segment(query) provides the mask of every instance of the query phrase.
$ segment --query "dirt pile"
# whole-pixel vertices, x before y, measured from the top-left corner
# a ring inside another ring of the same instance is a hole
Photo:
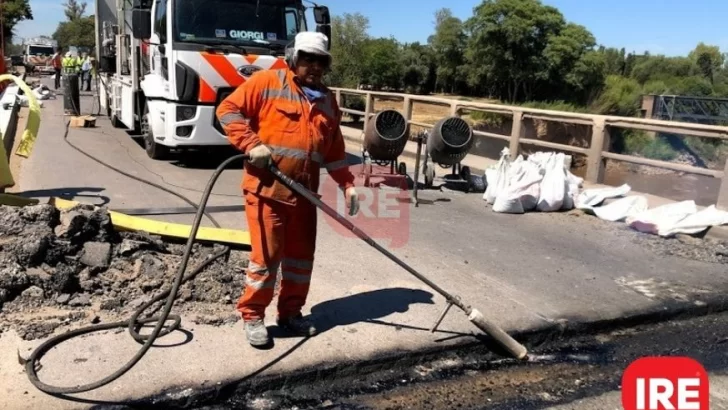
[[[126,319],[145,302],[170,287],[184,251],[184,244],[164,242],[158,237],[142,233],[114,231],[108,211],[90,206],[79,206],[63,212],[48,204],[24,207],[0,207],[0,330],[15,329],[24,339],[29,340],[49,335],[62,326],[78,326]],[[181,286],[174,312],[193,315],[196,323],[216,324],[233,323],[239,319],[233,307],[243,286],[244,270],[247,265],[247,253],[233,250],[210,264],[194,279]],[[188,273],[220,248],[196,244],[187,267]]]

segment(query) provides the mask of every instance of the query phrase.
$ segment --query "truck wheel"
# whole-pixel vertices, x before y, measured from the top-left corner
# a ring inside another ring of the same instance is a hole
[[[141,121],[141,130],[144,140],[145,150],[148,156],[152,159],[158,160],[167,158],[169,154],[169,148],[155,142],[154,139],[152,130],[148,120],[149,116],[148,108],[145,104],[144,114]]]

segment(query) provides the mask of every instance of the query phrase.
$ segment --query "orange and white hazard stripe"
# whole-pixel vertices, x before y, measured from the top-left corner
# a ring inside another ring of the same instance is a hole
[[[274,56],[256,55],[242,55],[232,54],[226,55],[203,52],[179,52],[179,60],[196,71],[200,79],[199,103],[215,103],[218,88],[236,87],[243,83],[246,79],[238,69],[247,66],[254,66],[262,70],[286,68],[285,60]]]
[[[43,66],[50,65],[51,57],[49,56],[28,56],[28,60],[29,64]]]

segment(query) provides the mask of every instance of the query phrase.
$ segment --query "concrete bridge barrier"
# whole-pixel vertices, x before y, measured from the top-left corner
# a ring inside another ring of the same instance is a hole
[[[485,130],[476,128],[474,132],[478,139],[470,155],[485,156],[486,147],[498,145],[496,151],[507,145],[513,157],[524,152],[524,148],[530,146],[543,148],[584,157],[586,168],[584,177],[587,183],[598,184],[604,183],[607,160],[665,169],[681,173],[711,177],[721,180],[716,203],[718,208],[728,210],[728,160],[722,170],[717,170],[610,152],[611,133],[615,129],[627,129],[701,137],[728,141],[728,127],[681,122],[558,111],[488,103],[462,101],[453,99],[398,93],[339,88],[333,88],[342,111],[350,115],[363,117],[365,127],[370,117],[376,114],[374,107],[375,99],[385,99],[391,101],[402,101],[401,111],[411,126],[430,128],[435,124],[413,121],[413,103],[445,106],[449,115],[460,115],[464,111],[477,111],[502,115],[507,119],[500,126]],[[343,95],[358,95],[366,100],[364,111],[345,108],[342,101]],[[554,126],[565,128],[570,137],[567,144],[548,140]]]

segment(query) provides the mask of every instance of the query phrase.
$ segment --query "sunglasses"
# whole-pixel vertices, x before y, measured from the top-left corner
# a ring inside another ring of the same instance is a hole
[[[307,53],[305,52],[299,52],[298,61],[302,61],[308,64],[312,64],[317,63],[323,66],[328,66],[329,60],[327,56]]]

